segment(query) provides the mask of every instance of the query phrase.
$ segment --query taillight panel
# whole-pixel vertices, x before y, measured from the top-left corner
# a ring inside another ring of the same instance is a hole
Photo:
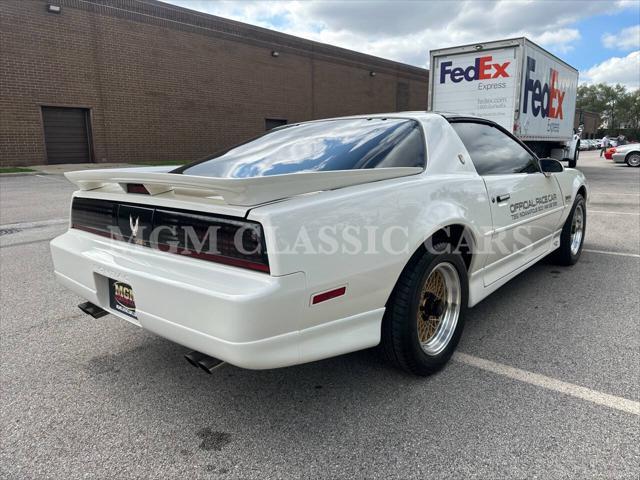
[[[117,203],[100,200],[77,198],[73,200],[71,216],[71,224],[73,228],[80,228],[84,230],[94,230],[104,235],[109,236],[111,232],[111,227],[115,226],[117,210]]]
[[[270,270],[262,226],[256,222],[200,212],[161,207],[153,207],[121,202],[76,197],[73,202],[71,227],[121,241],[125,241],[176,254],[268,273]]]
[[[157,229],[157,236],[151,241],[159,248],[169,252],[173,246],[177,247],[177,253],[207,260],[268,272],[269,268],[262,230],[262,226],[258,223],[198,213],[163,209],[155,209],[154,225]]]

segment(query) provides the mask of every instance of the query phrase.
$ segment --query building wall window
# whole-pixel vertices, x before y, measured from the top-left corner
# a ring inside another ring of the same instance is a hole
[[[285,125],[287,124],[287,120],[285,119],[265,118],[265,131],[268,131],[274,128]]]

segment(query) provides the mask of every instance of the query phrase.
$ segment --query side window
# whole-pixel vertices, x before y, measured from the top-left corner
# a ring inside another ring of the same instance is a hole
[[[489,175],[519,173],[536,173],[540,171],[532,155],[518,143],[498,129],[486,124],[467,122],[455,122],[451,124],[467,149],[479,175]]]

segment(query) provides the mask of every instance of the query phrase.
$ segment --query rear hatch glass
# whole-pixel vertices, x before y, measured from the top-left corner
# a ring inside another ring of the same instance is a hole
[[[197,162],[179,168],[171,173],[224,178],[244,178],[306,172],[398,167],[425,167],[425,142],[419,124],[414,120],[394,118],[357,118],[329,120],[292,125],[272,130],[259,137]]]

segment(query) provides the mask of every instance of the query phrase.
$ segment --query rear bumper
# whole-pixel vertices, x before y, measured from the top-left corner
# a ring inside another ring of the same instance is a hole
[[[56,277],[61,283],[77,294],[111,313],[175,342],[244,368],[259,369],[282,367],[329,357],[376,345],[380,338],[380,324],[384,308],[344,318],[328,319],[326,323],[301,330],[302,320],[308,308],[308,291],[305,275],[301,272],[277,277],[204,261],[172,255],[139,246],[102,238],[86,232],[71,230],[50,242]],[[108,294],[108,278],[128,283],[134,292],[137,321],[110,308]]]

